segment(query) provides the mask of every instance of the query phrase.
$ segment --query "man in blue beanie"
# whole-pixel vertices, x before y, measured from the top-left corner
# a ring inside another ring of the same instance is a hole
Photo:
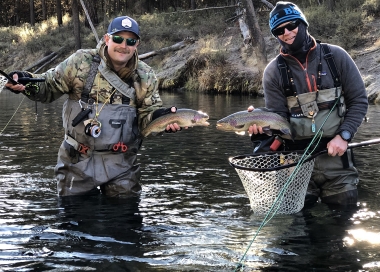
[[[305,150],[318,131],[324,132],[316,150],[328,149],[328,153],[317,157],[305,200],[305,205],[313,204],[319,199],[324,203],[335,206],[357,206],[357,185],[359,181],[358,172],[354,165],[353,154],[351,150],[347,148],[362,122],[368,107],[368,99],[363,80],[355,63],[346,51],[339,46],[321,43],[312,37],[308,32],[308,23],[305,16],[298,6],[290,2],[279,1],[270,13],[269,25],[271,33],[278,41],[281,47],[279,55],[268,64],[263,74],[263,84],[266,107],[275,112],[287,118],[291,124],[294,141],[284,140],[283,150]],[[263,132],[261,127],[254,125],[249,128],[253,140]]]

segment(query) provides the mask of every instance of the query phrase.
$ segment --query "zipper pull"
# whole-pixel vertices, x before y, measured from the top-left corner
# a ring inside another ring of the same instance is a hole
[[[312,120],[312,124],[311,128],[313,133],[315,133],[316,129],[315,125],[315,121],[314,116],[316,115],[313,115]]]

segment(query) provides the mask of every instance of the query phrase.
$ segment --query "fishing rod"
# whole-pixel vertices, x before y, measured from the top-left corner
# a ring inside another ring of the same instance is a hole
[[[29,83],[36,82],[43,82],[46,80],[43,78],[38,78],[26,77],[22,77],[18,78],[18,81],[16,81],[6,73],[4,71],[0,70],[0,74],[4,76],[9,81],[14,85],[20,84],[25,85]]]
[[[14,85],[20,84],[25,85],[25,90],[30,93],[35,92],[35,89],[32,84],[32,86],[27,86],[36,82],[42,82],[46,80],[42,78],[21,77],[16,81],[10,76],[6,73],[4,71],[0,70],[0,93],[1,93],[3,89],[8,82],[12,83]],[[21,105],[24,100],[25,96],[24,96],[18,107],[8,122],[5,126],[0,132],[0,136],[2,134],[9,124],[19,109]],[[36,119],[37,117],[37,101],[35,101]]]
[[[263,156],[264,155],[268,155],[279,154],[284,153],[284,151],[275,151],[273,152],[269,152],[252,154],[235,156],[229,159],[229,164],[233,167],[242,170],[252,171],[265,172],[269,170],[274,171],[284,169],[295,166],[299,163],[297,162],[285,164],[280,166],[269,168],[257,168],[244,166],[234,163],[249,157],[254,157],[259,155]],[[376,144],[380,144],[380,137],[375,139],[354,143],[349,143],[347,149],[352,149],[352,148],[368,146]],[[304,162],[309,161],[323,154],[325,154],[329,151],[326,148],[320,151],[313,154],[309,154],[304,160]],[[296,152],[303,153],[305,150],[291,150],[286,152]]]

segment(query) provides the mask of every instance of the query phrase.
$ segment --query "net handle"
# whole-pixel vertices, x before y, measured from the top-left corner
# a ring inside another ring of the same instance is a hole
[[[278,151],[275,152],[266,152],[246,155],[242,155],[229,158],[229,164],[233,167],[237,169],[249,171],[256,171],[260,172],[273,171],[284,169],[296,166],[299,162],[284,165],[271,168],[251,168],[237,165],[231,161],[234,159],[241,159],[247,157],[262,155],[269,155],[282,153],[284,152]],[[349,143],[347,149],[350,149],[358,147],[369,146],[375,144],[379,144],[380,142],[380,138],[376,138],[376,139],[369,140],[356,143]],[[328,150],[324,149],[312,155],[307,156],[303,161],[303,163],[307,162],[319,156],[328,152]],[[301,150],[294,150],[296,151],[287,152],[290,153],[292,152],[297,153],[302,153],[305,151]]]

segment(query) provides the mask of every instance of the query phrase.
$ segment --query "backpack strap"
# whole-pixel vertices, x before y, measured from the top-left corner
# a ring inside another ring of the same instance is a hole
[[[88,103],[89,98],[89,94],[91,90],[97,73],[98,67],[100,63],[101,59],[99,55],[97,53],[93,58],[88,76],[87,78],[81,94],[81,101],[85,103]]]
[[[286,63],[285,59],[281,55],[277,55],[278,68],[280,72],[285,93],[286,97],[292,96],[296,96],[297,92],[291,72]],[[341,86],[339,75],[337,71],[336,64],[332,53],[327,43],[321,43],[318,39],[317,41],[321,46],[322,50],[324,54],[324,57],[328,65],[334,81],[334,87],[338,87]],[[318,90],[321,85],[321,78],[322,66],[321,61],[318,66],[318,71],[317,84]]]
[[[338,87],[342,85],[341,84],[338,72],[337,71],[336,65],[333,54],[331,52],[329,46],[325,43],[320,43],[321,46],[324,54],[324,57],[329,67],[331,73],[333,77],[334,83],[334,87]]]
[[[284,58],[280,55],[279,54],[277,58],[278,68],[279,70],[281,75],[283,86],[286,98],[287,97],[292,96],[296,96],[297,94],[296,86],[295,86],[292,74]]]

